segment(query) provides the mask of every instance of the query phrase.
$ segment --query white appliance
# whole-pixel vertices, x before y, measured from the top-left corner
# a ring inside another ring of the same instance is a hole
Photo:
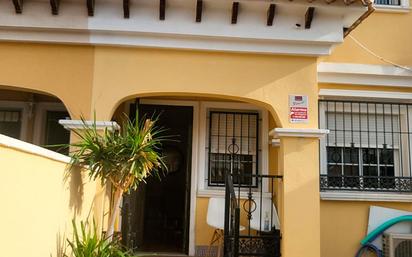
[[[383,250],[384,257],[412,257],[412,234],[406,234],[388,233],[384,233],[382,238]]]

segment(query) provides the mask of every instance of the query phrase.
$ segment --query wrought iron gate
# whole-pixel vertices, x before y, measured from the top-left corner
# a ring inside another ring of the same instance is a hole
[[[236,158],[236,152],[230,150],[239,148],[233,146],[229,146],[229,150],[231,157],[230,172],[225,173],[225,212],[224,235],[224,257],[230,257],[247,256],[280,257],[280,242],[281,238],[275,205],[273,203],[276,181],[283,178],[281,176],[248,174],[240,174],[240,169],[235,169],[235,167],[241,167],[241,163],[234,162],[241,162],[241,158]],[[250,181],[250,183],[245,185],[244,181]],[[246,219],[246,224],[241,224],[241,219],[244,223]],[[238,182],[243,181],[243,183]]]

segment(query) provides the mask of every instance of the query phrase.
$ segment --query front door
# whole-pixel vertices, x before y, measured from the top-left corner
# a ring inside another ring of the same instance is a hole
[[[165,129],[165,134],[172,138],[162,144],[162,150],[168,170],[160,173],[159,177],[153,176],[148,179],[146,184],[142,183],[137,189],[124,197],[122,222],[123,240],[126,245],[138,251],[151,252],[188,253],[190,194],[190,187],[192,136],[193,107],[140,104],[139,109],[139,118],[146,117],[158,116],[157,124]]]

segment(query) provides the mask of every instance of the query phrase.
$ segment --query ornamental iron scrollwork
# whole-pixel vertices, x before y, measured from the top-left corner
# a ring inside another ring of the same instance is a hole
[[[272,210],[270,214],[272,220],[268,220],[268,210],[264,215],[262,210],[263,184],[269,185],[269,191],[274,192],[275,179],[281,178],[281,176],[259,175],[253,174],[248,177],[251,182],[255,178],[257,183],[240,184],[242,183],[233,184],[237,181],[242,181],[245,175],[240,173],[235,167],[239,167],[236,162],[241,160],[236,156],[239,150],[239,148],[234,137],[231,144],[226,148],[231,155],[230,171],[226,174],[225,189],[225,201],[224,257],[254,256],[271,257],[280,257],[280,231],[273,226]],[[258,223],[268,225],[268,228],[261,231],[258,231],[251,228],[252,219],[258,216],[260,216]],[[240,232],[240,220],[247,221]],[[242,200],[238,198],[242,193],[246,193],[247,198]],[[239,214],[246,215],[246,218],[241,218]],[[259,211],[260,215],[253,213]],[[269,206],[273,206],[272,201]],[[239,211],[241,206],[242,212]]]

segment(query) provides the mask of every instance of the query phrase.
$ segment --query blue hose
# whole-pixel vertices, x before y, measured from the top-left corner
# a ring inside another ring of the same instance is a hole
[[[355,256],[356,257],[361,257],[365,251],[369,250],[375,253],[377,257],[383,257],[383,252],[374,245],[369,243],[368,244],[362,245],[362,246],[358,251]]]

